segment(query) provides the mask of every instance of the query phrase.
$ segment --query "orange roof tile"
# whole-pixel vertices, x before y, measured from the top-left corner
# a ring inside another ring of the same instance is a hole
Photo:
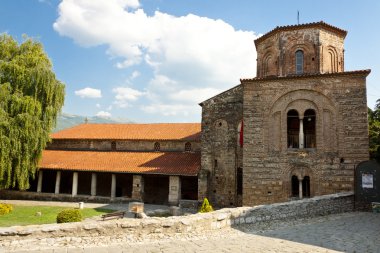
[[[157,124],[83,124],[67,129],[51,134],[52,139],[98,139],[106,140],[104,139],[113,140],[173,140],[196,141],[200,141],[201,123],[159,123]]]
[[[40,169],[66,170],[77,171],[115,172],[142,174],[158,174],[173,175],[196,176],[200,168],[201,158],[200,153],[180,152],[104,152],[82,151],[44,150],[39,165]]]

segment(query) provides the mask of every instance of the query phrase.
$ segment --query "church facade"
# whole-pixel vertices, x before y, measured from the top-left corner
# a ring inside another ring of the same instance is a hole
[[[241,79],[239,85],[201,103],[202,109],[201,166],[198,178],[198,198],[208,197],[216,206],[234,206],[263,204],[354,190],[354,169],[358,163],[369,159],[366,89],[366,78],[371,70],[344,71],[344,42],[347,32],[323,22],[298,25],[278,27],[254,41],[257,52],[257,73],[255,78]]]
[[[200,169],[200,123],[127,124],[90,124],[86,123],[51,134],[52,141],[43,152],[39,167],[37,180],[32,181],[30,191],[38,193],[40,197],[59,200],[64,199],[70,200],[113,201],[127,201],[137,200],[153,204],[161,204],[178,205],[180,200],[197,200],[197,176]]]
[[[213,205],[219,207],[266,204],[354,190],[354,168],[361,162],[369,159],[366,89],[366,78],[371,70],[346,71],[344,67],[344,42],[347,32],[323,22],[278,27],[255,40],[257,55],[257,72],[255,78],[241,79],[240,84],[201,103],[202,123],[152,124],[84,124],[52,134],[52,142],[43,153],[39,166],[38,179],[33,182],[31,191],[57,196],[82,197],[95,200],[116,201],[139,200],[148,203],[177,205],[180,201],[186,199],[200,202],[207,196]]]

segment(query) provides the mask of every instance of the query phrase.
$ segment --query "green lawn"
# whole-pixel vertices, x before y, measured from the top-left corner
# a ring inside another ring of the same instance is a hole
[[[6,227],[18,225],[46,224],[51,223],[56,223],[56,217],[59,212],[67,208],[68,207],[45,206],[21,206],[13,205],[13,212],[0,216],[0,227]],[[92,208],[86,208],[81,210],[83,217],[86,218],[100,215],[106,213],[113,212],[113,210],[106,209]],[[36,215],[37,212],[41,212],[41,216]]]

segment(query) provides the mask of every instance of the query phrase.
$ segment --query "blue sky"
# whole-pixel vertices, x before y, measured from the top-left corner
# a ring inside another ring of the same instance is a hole
[[[60,80],[66,84],[66,97],[63,112],[80,115],[123,118],[138,122],[199,122],[201,118],[201,109],[198,103],[220,92],[239,84],[239,78],[254,77],[256,72],[256,54],[253,40],[259,36],[280,25],[291,25],[297,23],[297,9],[300,13],[300,23],[316,22],[321,20],[348,31],[345,43],[345,70],[373,69],[367,80],[367,92],[368,104],[372,109],[380,95],[380,28],[380,1],[376,0],[317,1],[305,0],[300,1],[294,0],[285,1],[273,0],[260,1],[248,0],[233,1],[221,0],[86,0],[0,0],[0,33],[7,33],[22,41],[22,35],[26,34],[42,42],[47,53],[53,62],[54,70]]]

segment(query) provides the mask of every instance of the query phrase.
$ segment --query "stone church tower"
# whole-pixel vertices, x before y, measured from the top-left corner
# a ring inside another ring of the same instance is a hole
[[[207,196],[215,206],[223,206],[253,205],[286,201],[296,199],[353,190],[354,184],[354,168],[360,162],[369,159],[368,148],[368,132],[366,90],[366,78],[371,70],[344,71],[344,38],[348,32],[322,22],[297,25],[277,27],[255,41],[257,52],[257,73],[255,78],[241,80],[241,84],[201,103],[202,109],[202,166],[198,181],[198,194],[200,200]]]

